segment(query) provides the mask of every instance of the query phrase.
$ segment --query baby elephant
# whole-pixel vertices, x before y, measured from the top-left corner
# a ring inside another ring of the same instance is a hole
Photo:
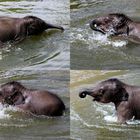
[[[12,81],[14,82],[11,82],[1,85],[0,90],[0,102],[4,103],[2,104],[7,104],[12,105],[25,111],[30,112],[37,115],[57,116],[59,116],[63,115],[64,109],[65,111],[65,106],[61,99],[59,97],[52,93],[48,91],[41,91],[32,89],[28,89],[26,88],[18,82]]]
[[[108,14],[97,18],[93,20],[90,24],[91,29],[93,29],[95,31],[102,32],[100,33],[111,35],[129,36],[136,38],[140,38],[140,22],[137,22],[132,20],[128,17],[125,15],[121,13],[110,13],[112,14]]]
[[[112,79],[109,79],[104,81],[100,83],[95,87],[92,89],[86,90],[79,93],[79,95],[81,98],[85,98],[87,94],[88,95],[92,96],[94,98],[93,101],[95,101],[103,103],[108,103],[113,102],[117,111],[117,117],[119,122],[122,123],[126,123],[126,121],[132,119],[133,117],[140,120],[140,87],[136,86],[134,86],[126,84],[115,78]]]
[[[63,27],[52,25],[47,23],[41,19],[37,17],[33,16],[27,16],[23,18],[1,17],[0,18],[0,40],[1,44],[6,42],[9,41],[15,42],[23,40],[26,36],[37,35],[48,29],[52,29],[53,28],[58,29],[63,31],[64,30]]]

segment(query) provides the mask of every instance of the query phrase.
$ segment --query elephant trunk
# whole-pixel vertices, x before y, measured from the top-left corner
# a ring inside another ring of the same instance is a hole
[[[62,30],[60,31],[64,31],[64,28],[63,27],[50,24],[47,23],[46,25],[46,29],[53,29],[51,28]]]
[[[79,93],[79,95],[80,98],[85,98],[87,94],[88,95],[92,95],[90,94],[94,93],[90,90],[86,90]]]

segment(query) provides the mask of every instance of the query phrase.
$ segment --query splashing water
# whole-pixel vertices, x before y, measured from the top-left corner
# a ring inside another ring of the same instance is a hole
[[[17,111],[17,109],[11,106],[7,106],[0,104],[0,119],[6,119],[4,118],[8,119],[11,118],[11,115],[7,113],[10,111]]]
[[[107,122],[112,122],[110,123],[117,122],[117,116],[113,114],[114,115],[108,115],[104,116],[104,120]]]
[[[77,29],[73,28],[73,30],[71,34],[70,35],[71,41],[72,43],[76,41],[77,40],[89,45],[91,47],[89,47],[90,49],[93,48],[100,46],[103,46],[110,45],[114,47],[122,47],[127,45],[128,43],[128,41],[124,40],[113,40],[109,38],[108,39],[109,35],[108,34],[104,35],[103,35],[100,33],[95,32],[93,31],[92,33],[85,29]]]
[[[95,103],[94,106],[95,109],[96,107],[96,111],[103,115],[103,119],[107,122],[108,122],[112,123],[117,122],[117,118],[115,108],[114,106],[110,104],[104,105],[103,105],[99,103]]]
[[[115,41],[108,38],[110,36],[108,34],[104,35],[97,33],[93,32],[92,36],[88,38],[90,39],[88,40],[93,40],[97,42],[98,44],[103,46],[108,45],[112,45],[114,47],[122,47],[127,45],[128,43],[128,41],[124,40],[126,41],[122,40],[115,40]]]

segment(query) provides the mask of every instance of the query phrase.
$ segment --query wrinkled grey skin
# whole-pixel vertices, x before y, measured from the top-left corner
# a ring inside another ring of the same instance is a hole
[[[96,31],[101,32],[103,34],[113,35],[122,36],[130,36],[136,38],[134,37],[139,38],[140,38],[140,22],[137,22],[132,20],[125,15],[120,13],[111,13],[113,14],[104,15],[106,16],[99,17],[93,20],[90,24],[91,29],[95,30]]]
[[[57,116],[59,116],[63,115],[64,109],[65,111],[65,106],[63,102],[59,97],[54,94],[47,91],[42,91],[30,89],[25,88],[25,87],[18,82],[12,81],[14,82],[11,82],[1,85],[0,90],[0,102],[4,103],[2,104],[7,104],[12,105],[25,111],[30,112],[37,115]]]
[[[59,26],[52,25],[47,23],[41,19],[37,17],[33,16],[27,16],[23,18],[1,17],[0,18],[0,40],[1,44],[6,42],[9,41],[14,42],[18,42],[24,39],[25,37],[33,35],[37,35],[48,29],[58,29],[63,31],[64,30],[63,27]]]
[[[110,103],[110,102],[114,103],[115,107],[117,111],[117,117],[119,122],[122,123],[126,123],[126,121],[132,119],[134,116],[134,119],[140,119],[140,87],[136,86],[132,86],[124,83],[117,79],[113,78],[114,79],[109,79],[104,81],[100,83],[95,87],[92,89],[88,89],[83,91],[79,93],[79,95],[81,98],[85,98],[87,94],[88,95],[93,97],[93,101],[95,101],[103,103]]]

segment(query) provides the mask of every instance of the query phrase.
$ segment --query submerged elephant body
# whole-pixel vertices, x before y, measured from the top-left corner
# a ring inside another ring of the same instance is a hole
[[[53,28],[61,30],[64,30],[63,27],[52,25],[47,23],[41,19],[37,17],[33,16],[27,16],[23,18],[1,17],[0,18],[0,42],[3,43],[8,42],[6,41],[18,42],[22,40],[26,37],[28,36],[35,35],[39,34],[48,29],[52,29]]]
[[[59,116],[63,115],[64,109],[65,111],[65,106],[61,99],[59,97],[52,93],[47,91],[42,91],[30,89],[28,89],[23,86],[18,82],[10,82],[1,86],[0,91],[0,98],[2,103],[3,101],[3,104],[7,104],[12,105],[25,111],[30,112],[37,115],[57,116]]]
[[[103,103],[108,103],[113,102],[117,111],[117,113],[118,121],[121,123],[126,123],[126,121],[132,119],[132,118],[140,120],[140,87],[136,86],[132,86],[124,83],[117,79],[109,79],[107,80],[102,82],[98,84],[95,88],[91,89],[85,90],[79,93],[79,95],[81,98],[85,98],[87,94],[88,95],[93,97],[93,101],[95,101]]]

